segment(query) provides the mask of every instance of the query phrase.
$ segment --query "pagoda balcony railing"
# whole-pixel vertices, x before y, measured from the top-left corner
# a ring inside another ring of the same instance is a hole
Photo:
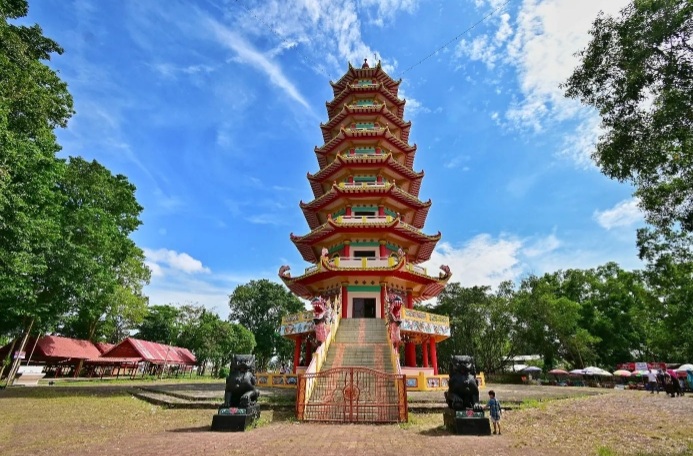
[[[393,153],[388,149],[379,147],[374,150],[362,151],[357,151],[356,148],[343,150],[340,154],[344,157],[381,157],[388,154]]]
[[[383,268],[394,267],[400,260],[395,256],[387,257],[337,257],[329,259],[329,264],[335,268],[346,269],[360,269]],[[424,275],[427,275],[427,269],[421,266],[410,263],[406,263],[406,268],[408,271]],[[305,269],[306,274],[314,272],[320,268],[320,264],[316,264]]]
[[[372,181],[370,182],[341,182],[338,184],[339,188],[389,188],[392,184],[388,182],[383,181],[383,182]]]
[[[393,217],[389,215],[385,215],[381,216],[380,215],[368,216],[341,215],[336,218],[336,223],[341,224],[387,224],[393,222]]]

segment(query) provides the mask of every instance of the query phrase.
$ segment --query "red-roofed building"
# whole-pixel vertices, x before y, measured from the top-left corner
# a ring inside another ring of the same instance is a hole
[[[102,353],[102,354],[106,352],[115,346],[115,344],[113,344],[105,342],[96,342],[94,345],[96,346],[100,353]]]
[[[24,354],[26,359],[31,359],[31,363],[37,363],[56,364],[61,363],[76,364],[80,361],[100,356],[100,352],[96,346],[90,341],[57,336],[44,336],[38,339],[34,337],[29,338],[26,344]],[[0,349],[0,355],[6,356],[11,344]]]
[[[196,364],[196,358],[188,349],[132,338],[127,338],[103,354],[97,359],[89,360],[89,363],[100,364],[121,364],[125,362],[131,362],[135,360],[145,364],[142,373],[158,374],[162,372],[166,369],[170,370],[175,369],[177,373],[181,371],[184,373],[190,368]]]
[[[127,338],[113,347],[102,355],[102,358],[111,358],[115,357],[130,358],[138,357],[147,362],[154,364],[191,365],[195,365],[197,361],[195,357],[188,349],[132,338]]]

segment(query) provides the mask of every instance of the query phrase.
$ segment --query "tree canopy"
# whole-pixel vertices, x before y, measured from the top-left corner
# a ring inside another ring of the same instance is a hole
[[[43,36],[41,28],[36,25],[29,27],[11,24],[7,21],[25,16],[28,10],[27,2],[22,0],[0,0],[0,118],[0,246],[0,312],[3,316],[3,329],[8,331],[31,328],[36,320],[47,321],[64,311],[66,303],[54,299],[56,283],[50,276],[50,264],[61,247],[60,216],[64,199],[56,185],[64,170],[64,163],[55,157],[60,148],[53,132],[54,127],[65,127],[73,111],[72,99],[66,85],[46,63],[53,54],[60,54],[64,51],[57,43]]]
[[[272,357],[277,355],[281,360],[290,359],[292,351],[292,343],[279,335],[278,330],[283,316],[303,310],[305,305],[282,285],[263,279],[261,280],[253,280],[246,284],[238,286],[229,297],[230,314],[229,319],[242,325],[254,334],[257,345],[255,349],[258,369],[266,369]]]
[[[566,95],[596,108],[601,116],[603,132],[592,157],[608,177],[632,183],[649,222],[658,228],[679,226],[686,231],[693,231],[693,89],[693,2],[676,0],[634,0],[615,17],[599,14],[590,31],[591,40],[586,49],[578,53],[581,63],[564,85]]]

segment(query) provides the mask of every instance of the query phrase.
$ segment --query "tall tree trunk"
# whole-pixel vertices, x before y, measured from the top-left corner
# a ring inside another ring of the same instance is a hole
[[[4,372],[4,366],[10,363],[8,362],[12,359],[11,357],[13,352],[16,345],[19,340],[20,336],[18,336],[13,338],[10,348],[2,364],[2,371],[0,371],[0,378]]]
[[[18,355],[13,361],[13,365],[8,376],[6,385],[11,386],[14,380],[20,365],[21,359]],[[22,339],[22,341],[18,350],[17,349],[18,353],[22,353],[26,346],[27,341],[35,320],[33,317],[28,324]]]

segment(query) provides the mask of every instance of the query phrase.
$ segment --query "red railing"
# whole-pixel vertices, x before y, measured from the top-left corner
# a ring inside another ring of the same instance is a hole
[[[346,367],[332,369],[312,374],[300,375],[298,380],[297,403],[297,419],[302,421],[366,423],[406,422],[408,418],[406,384],[405,375],[389,374],[362,367]],[[306,400],[306,384],[313,383],[310,398]]]

